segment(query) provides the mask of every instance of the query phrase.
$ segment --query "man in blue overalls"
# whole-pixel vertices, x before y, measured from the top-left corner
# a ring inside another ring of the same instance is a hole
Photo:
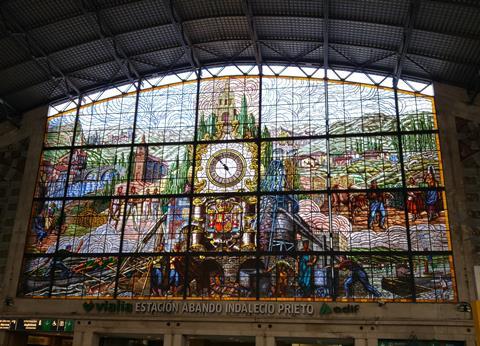
[[[379,191],[371,191],[367,193],[367,198],[369,202],[368,229],[372,229],[373,223],[378,212],[380,215],[379,226],[383,231],[385,228],[386,211],[384,206],[385,198],[384,193]],[[378,184],[376,180],[372,180],[370,187],[370,189],[374,190],[378,189]]]
[[[344,289],[347,297],[352,297],[352,291],[351,289],[356,282],[360,282],[366,291],[375,297],[380,297],[381,293],[372,285],[369,282],[367,274],[362,266],[353,260],[349,260],[346,256],[340,256],[340,262],[335,266],[340,270],[350,270],[349,276],[345,279],[344,284]]]

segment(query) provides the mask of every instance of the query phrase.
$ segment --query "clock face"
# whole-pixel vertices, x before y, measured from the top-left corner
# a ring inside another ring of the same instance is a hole
[[[219,187],[228,187],[236,185],[244,178],[246,171],[246,164],[245,159],[238,151],[231,149],[224,149],[213,154],[207,163],[207,175],[209,180],[215,185]]]

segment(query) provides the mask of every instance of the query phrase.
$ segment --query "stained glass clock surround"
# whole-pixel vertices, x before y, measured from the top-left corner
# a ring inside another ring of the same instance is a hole
[[[456,299],[455,283],[434,104],[431,96],[372,85],[314,78],[240,74],[229,76],[204,78],[130,90],[121,95],[101,100],[88,99],[75,109],[49,117],[26,244],[19,295],[30,297],[78,297],[89,298],[226,299],[371,301],[377,299],[397,301],[452,301]]]
[[[219,187],[229,187],[237,185],[245,175],[246,167],[247,164],[245,159],[242,154],[235,150],[225,150],[214,153],[207,163],[207,172],[208,177],[213,183]]]

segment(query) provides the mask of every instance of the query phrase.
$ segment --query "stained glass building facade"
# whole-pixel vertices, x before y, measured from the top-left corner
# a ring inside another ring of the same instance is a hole
[[[141,80],[138,84],[85,96],[78,105],[48,117],[18,292],[23,297],[194,299],[346,301],[450,302],[457,299],[434,101],[432,95],[403,91],[381,83],[345,82],[299,71],[291,75],[227,68],[223,74],[205,68],[198,78],[194,73]]]

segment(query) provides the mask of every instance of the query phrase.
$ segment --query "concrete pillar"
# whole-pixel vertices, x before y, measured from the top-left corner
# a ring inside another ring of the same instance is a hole
[[[276,346],[276,342],[274,337],[272,336],[266,336],[265,339],[265,346]]]
[[[100,340],[99,336],[92,331],[75,331],[74,334],[72,346],[99,346],[99,342]]]
[[[15,236],[11,238],[9,248],[9,254],[3,281],[0,288],[0,292],[2,296],[1,301],[3,301],[3,297],[14,297],[16,296],[21,267],[19,263],[21,257],[24,251],[26,236],[30,215],[36,180],[43,144],[45,123],[48,107],[41,107],[24,114],[21,128],[5,135],[0,136],[0,147],[27,137],[29,138],[29,144],[18,202],[14,226],[12,232]]]
[[[172,346],[186,346],[187,344],[187,339],[184,335],[178,334],[174,334],[172,340]],[[164,341],[164,346],[165,346],[165,342]]]
[[[163,345],[166,346],[173,346],[173,334],[164,334],[163,339]]]
[[[0,345],[3,346],[7,346],[8,344],[8,331],[0,331]]]
[[[480,101],[478,97],[476,104],[471,104],[464,89],[459,88],[439,83],[434,83],[437,117],[444,170],[446,192],[450,226],[453,231],[451,233],[458,290],[459,300],[471,301],[476,299],[475,294],[473,265],[478,263],[478,256],[475,250],[475,230],[480,225],[480,221],[472,217],[468,213],[472,203],[467,203],[465,194],[464,173],[465,166],[460,157],[459,146],[459,138],[457,132],[457,119],[464,119],[473,122],[478,122],[478,116],[480,112]]]
[[[474,338],[467,338],[465,342],[465,346],[474,346],[479,345]]]
[[[473,316],[476,333],[476,344],[479,345],[480,345],[480,302],[479,300],[475,300],[477,301],[472,302],[472,314]]]
[[[265,340],[265,336],[261,335],[255,337],[255,345],[258,346],[266,346]]]
[[[258,346],[274,346],[276,345],[275,338],[272,336],[265,336],[261,335],[255,337],[255,345]]]
[[[360,338],[356,338],[354,341],[354,346],[371,346],[368,343],[368,339]]]

